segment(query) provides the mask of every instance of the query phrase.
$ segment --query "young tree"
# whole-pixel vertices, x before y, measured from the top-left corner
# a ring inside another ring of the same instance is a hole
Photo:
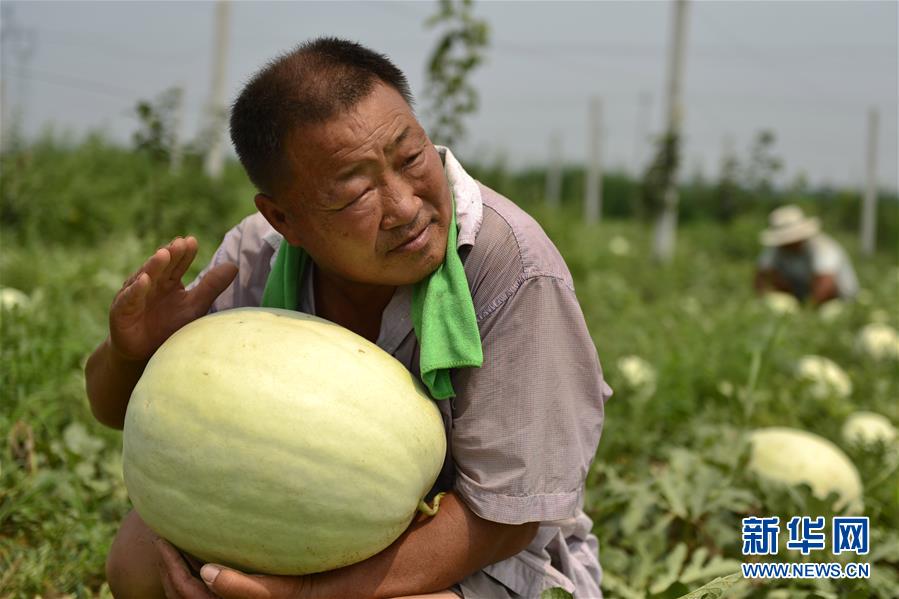
[[[433,141],[450,146],[464,137],[465,129],[463,118],[477,109],[478,101],[477,90],[470,84],[470,76],[473,70],[484,61],[483,51],[487,47],[489,31],[486,21],[473,17],[473,0],[440,0],[437,12],[426,21],[427,28],[440,27],[443,31],[428,61],[427,86],[425,95],[429,101],[428,115],[431,120],[430,133]]]
[[[750,151],[749,159],[744,177],[744,187],[758,199],[770,197],[774,192],[775,187],[774,180],[783,167],[783,161],[772,152],[776,139],[774,132],[770,130],[762,130],[757,133]]]
[[[177,112],[182,101],[183,91],[180,87],[173,87],[161,93],[153,100],[140,100],[135,107],[135,112],[139,122],[139,127],[132,137],[133,143],[136,150],[146,154],[153,160],[159,162],[168,162],[177,142]]]

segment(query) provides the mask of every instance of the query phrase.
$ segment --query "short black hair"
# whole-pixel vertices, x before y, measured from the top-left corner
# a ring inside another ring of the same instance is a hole
[[[289,171],[283,145],[290,134],[302,125],[322,123],[351,108],[371,93],[378,81],[395,89],[412,108],[413,100],[406,77],[387,57],[354,42],[332,37],[322,37],[304,43],[271,61],[247,83],[232,106],[230,121],[230,135],[238,156],[251,181],[262,193],[273,194],[279,182]]]

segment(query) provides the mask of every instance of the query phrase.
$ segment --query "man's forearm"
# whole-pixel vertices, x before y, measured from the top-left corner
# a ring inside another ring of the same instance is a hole
[[[756,270],[753,281],[753,286],[756,292],[763,293],[769,289],[767,288],[773,287],[770,280],[770,271],[760,271]]]
[[[108,337],[91,355],[85,367],[86,390],[94,416],[102,423],[114,428],[122,429],[128,400],[147,363],[145,362],[131,361],[124,358],[111,347]]]
[[[814,305],[819,305],[825,302],[839,297],[839,290],[834,276],[830,275],[817,275],[814,280],[812,286],[811,300]]]
[[[763,293],[772,290],[788,293],[793,293],[789,283],[781,274],[773,270],[767,269],[757,271],[754,280],[754,288],[759,293]]]
[[[392,545],[382,552],[365,561],[341,569],[312,576],[309,590],[316,599],[392,597],[443,590],[483,567],[514,555],[524,549],[535,536],[538,524],[508,525],[483,520],[472,512],[457,495],[451,492],[443,498],[438,513],[430,518],[421,517]]]

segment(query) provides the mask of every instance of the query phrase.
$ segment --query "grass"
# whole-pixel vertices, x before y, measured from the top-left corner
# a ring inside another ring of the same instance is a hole
[[[609,597],[676,597],[735,570],[740,556],[740,519],[747,515],[833,515],[830,501],[817,500],[806,488],[787,489],[758,479],[747,471],[744,433],[759,426],[790,426],[813,431],[839,444],[858,467],[864,484],[865,512],[872,524],[872,579],[865,581],[736,582],[727,592],[738,597],[899,597],[899,477],[890,448],[848,448],[839,433],[847,414],[859,409],[878,411],[899,424],[899,369],[896,362],[873,360],[856,350],[857,330],[876,319],[898,328],[899,270],[894,252],[855,261],[864,294],[830,321],[811,309],[777,317],[749,291],[760,219],[747,214],[727,228],[696,218],[679,231],[677,260],[664,269],[648,260],[649,230],[633,220],[610,220],[592,228],[579,224],[574,215],[527,204],[564,254],[575,279],[577,293],[615,397],[608,402],[604,433],[588,484],[586,507],[600,539],[605,588]],[[107,597],[103,566],[112,538],[129,505],[121,477],[121,433],[104,428],[92,418],[83,389],[83,361],[105,334],[107,307],[122,280],[171,234],[196,233],[201,240],[201,254],[191,274],[207,261],[228,224],[252,207],[245,182],[203,188],[184,174],[174,178],[89,145],[76,148],[90,160],[120,161],[116,170],[92,170],[95,185],[66,186],[63,176],[53,185],[39,175],[51,166],[33,157],[43,152],[58,162],[58,148],[35,149],[28,166],[5,167],[0,285],[29,293],[31,304],[0,313],[0,597]],[[800,357],[811,354],[829,357],[850,375],[854,390],[848,398],[812,396],[794,371]],[[110,200],[130,189],[123,220],[107,205],[98,214],[104,225],[80,233],[68,207],[81,206],[81,219],[91,216],[90,188]],[[639,356],[652,366],[656,381],[650,388],[631,385],[617,365],[624,356]],[[63,206],[53,229],[35,226],[27,201],[40,193]],[[150,226],[137,205],[159,199],[164,216]],[[64,167],[78,172],[78,158],[64,153]],[[152,191],[133,182],[148,180],[148,173],[158,178]],[[199,201],[196,216],[177,207]],[[851,251],[855,240],[839,231],[837,236]],[[797,552],[783,552],[778,560],[799,560]],[[830,554],[811,555],[813,561],[832,561]]]

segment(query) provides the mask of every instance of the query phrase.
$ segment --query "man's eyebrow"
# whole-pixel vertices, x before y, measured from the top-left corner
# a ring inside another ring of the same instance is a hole
[[[365,166],[370,160],[364,159],[347,168],[347,170],[339,174],[336,182],[341,183],[357,175]],[[406,139],[412,130],[411,126],[407,125],[392,143],[387,146],[387,151],[391,151]]]
[[[402,142],[407,137],[411,130],[411,127],[407,125],[397,138],[394,141],[390,146],[390,150],[394,148]]]

